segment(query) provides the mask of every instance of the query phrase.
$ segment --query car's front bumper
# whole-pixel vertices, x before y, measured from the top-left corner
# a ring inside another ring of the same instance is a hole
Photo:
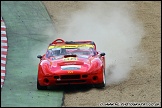
[[[72,74],[74,73],[65,74],[61,73],[63,74],[56,74],[48,76],[43,76],[39,78],[38,79],[39,82],[41,86],[47,86],[62,85],[77,84],[98,84],[102,83],[103,79],[103,75],[101,74],[104,72],[99,72],[97,73],[91,73],[87,74],[83,73]]]

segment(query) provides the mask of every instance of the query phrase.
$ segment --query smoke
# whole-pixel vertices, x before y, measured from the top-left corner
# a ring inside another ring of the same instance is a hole
[[[62,38],[65,40],[91,40],[95,42],[97,46],[97,50],[106,53],[106,79],[107,85],[113,84],[117,84],[123,81],[128,77],[133,65],[136,63],[140,56],[138,52],[138,50],[142,36],[143,36],[143,30],[142,25],[137,21],[139,20],[134,20],[135,14],[135,8],[132,8],[132,6],[129,6],[127,2],[109,2],[111,1],[103,2],[98,2],[100,1],[94,2],[95,1],[91,2],[87,2],[87,5],[85,5],[85,8],[79,11],[74,12],[69,19],[66,24],[66,30],[59,35],[58,38]]]

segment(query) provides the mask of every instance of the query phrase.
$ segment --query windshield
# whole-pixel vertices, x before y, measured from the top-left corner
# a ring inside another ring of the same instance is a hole
[[[49,46],[48,50],[47,51],[46,56],[47,58],[56,56],[71,55],[78,55],[76,56],[85,55],[95,55],[96,53],[96,51],[91,47],[84,47],[86,46],[73,48],[71,47],[66,48],[64,47],[59,47]]]

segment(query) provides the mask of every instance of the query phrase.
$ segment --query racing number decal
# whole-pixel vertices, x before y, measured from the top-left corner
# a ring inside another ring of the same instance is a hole
[[[75,57],[68,57],[63,59],[65,60],[63,61],[76,61],[78,59]]]

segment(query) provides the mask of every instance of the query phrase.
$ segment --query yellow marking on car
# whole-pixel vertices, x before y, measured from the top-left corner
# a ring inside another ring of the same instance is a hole
[[[83,44],[79,45],[57,45],[49,46],[48,49],[57,48],[74,48],[85,47],[94,48],[94,45],[86,44]]]
[[[68,57],[63,59],[65,60],[63,61],[77,61],[77,58],[75,57]]]

